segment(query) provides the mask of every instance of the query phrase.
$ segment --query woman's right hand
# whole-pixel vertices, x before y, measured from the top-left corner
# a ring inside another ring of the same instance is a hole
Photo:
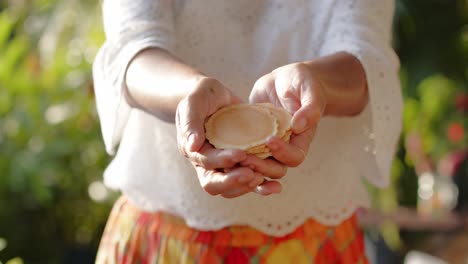
[[[206,192],[212,195],[220,195],[226,198],[233,198],[256,190],[258,185],[262,184],[264,180],[264,176],[248,167],[242,167],[238,164],[246,159],[247,155],[244,151],[231,149],[227,150],[216,149],[206,141],[204,127],[205,119],[222,107],[242,101],[217,80],[206,77],[201,77],[196,83],[195,88],[185,97],[180,102],[177,107],[176,118],[177,137],[179,150],[192,164],[195,168],[201,185]],[[276,182],[272,182],[269,186],[262,186],[263,190],[260,194],[265,195],[281,191]]]

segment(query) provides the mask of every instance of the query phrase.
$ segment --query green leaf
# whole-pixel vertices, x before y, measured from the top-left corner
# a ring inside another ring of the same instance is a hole
[[[29,39],[25,36],[18,36],[13,39],[9,44],[3,55],[0,59],[1,63],[0,64],[0,80],[6,81],[14,75],[15,70],[15,66],[18,65],[22,58],[28,51],[29,43]],[[12,86],[7,88],[13,88]]]
[[[382,236],[384,240],[389,247],[391,249],[396,251],[397,250],[401,248],[402,244],[402,242],[399,233],[399,229],[397,225],[389,222],[385,222],[387,223],[383,223],[381,228]]]
[[[0,118],[9,112],[11,109],[13,101],[10,95],[6,90],[0,89]]]
[[[420,114],[420,105],[419,101],[416,100],[411,98],[409,98],[404,101],[403,123],[403,127],[405,132],[407,133],[414,129],[418,128],[419,126],[418,122]]]
[[[18,257],[15,258],[10,260],[5,263],[7,264],[22,264],[24,263],[22,259]]]
[[[6,239],[2,238],[0,238],[0,252],[4,250],[7,246],[7,242]]]
[[[442,75],[437,74],[429,77],[425,79],[419,84],[418,89],[420,95],[421,109],[427,119],[431,122],[438,122],[442,120],[449,109],[452,104],[453,106],[454,95],[455,97],[456,86],[455,82]]]
[[[13,30],[14,30],[15,22],[11,16],[8,12],[3,12],[1,13],[0,14],[0,50],[4,50],[3,49],[9,38]]]

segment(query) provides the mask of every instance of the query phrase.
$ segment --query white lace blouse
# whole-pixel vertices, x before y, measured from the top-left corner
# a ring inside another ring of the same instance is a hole
[[[369,200],[363,185],[363,178],[378,186],[386,186],[389,180],[390,168],[401,127],[402,100],[398,75],[399,61],[391,47],[391,23],[395,4],[389,0],[255,0],[104,0],[103,9],[106,41],[99,51],[94,64],[94,76],[97,105],[104,141],[108,152],[116,155],[104,174],[106,185],[122,191],[137,206],[150,211],[162,210],[183,217],[190,226],[204,230],[214,230],[231,224],[247,224],[271,235],[280,236],[291,232],[308,218],[313,218],[325,224],[333,225],[350,216],[358,206],[368,206]],[[125,88],[124,75],[129,62],[136,53],[148,47],[160,47],[168,50],[189,64],[218,79],[232,89],[237,95],[246,100],[255,81],[261,76],[284,64],[311,59],[340,51],[346,51],[356,56],[363,64],[366,73],[371,102],[359,116],[347,118],[326,117],[321,121],[305,162],[300,166],[290,170],[282,180],[283,193],[264,197],[253,193],[234,199],[210,196],[201,188],[194,170],[189,162],[179,154],[176,144],[175,126],[128,105],[122,93]]]

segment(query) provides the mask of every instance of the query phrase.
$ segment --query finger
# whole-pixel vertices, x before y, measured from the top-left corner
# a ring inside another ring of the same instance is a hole
[[[295,167],[302,163],[304,159],[303,149],[300,149],[296,146],[288,143],[276,137],[271,137],[267,142],[267,146],[275,159],[289,167]]]
[[[179,148],[185,156],[189,152],[193,152],[199,150],[202,146],[205,140],[204,123],[206,115],[206,110],[198,104],[195,101],[192,97],[185,97],[179,104],[177,109],[176,118],[176,125],[178,140]]]
[[[216,195],[223,194],[238,188],[243,188],[247,185],[239,183],[239,179],[243,177],[243,175],[254,178],[253,171],[247,168],[243,167],[239,167],[234,169],[227,173],[211,170],[207,170],[201,167],[196,167],[197,172],[199,179],[201,185],[206,192],[212,195]]]
[[[289,167],[296,167],[302,163],[305,159],[308,151],[309,145],[313,137],[315,131],[315,127],[312,127],[298,135],[296,135],[291,139],[289,143],[285,142],[281,139],[277,137],[271,137],[267,142],[267,146],[275,159]]]
[[[203,146],[196,152],[188,152],[187,157],[191,160],[194,165],[199,166],[209,170],[217,169],[232,168],[238,163],[246,159],[247,155],[244,151],[236,149],[228,149],[224,150],[215,148],[211,145],[209,143],[205,142]]]
[[[266,196],[267,195],[275,194],[276,193],[280,193],[282,190],[282,185],[278,181],[274,181],[266,180],[265,182],[255,188],[254,192],[258,194]]]
[[[251,93],[249,97],[249,103],[264,103],[268,102],[273,104],[277,106],[281,105],[277,97],[275,87],[275,82],[274,77],[270,74],[269,74],[262,77],[256,81],[254,85]]]
[[[275,84],[276,92],[280,102],[280,106],[290,113],[295,113],[301,106],[300,97],[300,93],[296,87],[301,84],[297,84],[304,78],[301,78],[299,73],[296,72],[294,73],[285,74],[287,73],[279,74],[275,80]],[[295,74],[292,77],[291,74]]]
[[[231,104],[238,104],[243,102],[243,100],[237,96],[233,95],[232,96]]]
[[[307,155],[309,148],[310,144],[312,141],[316,131],[317,126],[313,126],[300,134],[293,134],[289,142],[290,145],[298,147],[304,153],[300,153],[304,156],[304,159]]]
[[[243,195],[254,191],[255,188],[245,187],[240,187],[242,188],[235,189],[222,194],[221,195],[222,197],[227,198],[235,198]]]
[[[245,160],[241,161],[239,165],[251,168],[252,170],[261,174],[269,178],[278,179],[282,178],[286,173],[288,167],[274,159],[261,159],[254,155],[248,155]]]
[[[231,91],[223,86],[221,83],[213,79],[205,78],[200,83],[198,88],[181,100],[177,107],[176,116],[176,123],[179,146],[183,153],[197,151],[203,144],[205,140],[205,134],[204,127],[205,119],[222,107],[228,105],[241,102],[240,98],[233,95]]]
[[[312,81],[311,79],[307,79],[301,84],[300,89],[300,108],[294,113],[292,121],[292,129],[294,134],[299,134],[313,126],[315,126],[323,115],[325,109],[326,103],[325,95],[322,87],[318,81]]]
[[[262,174],[255,172],[254,171],[254,176],[248,184],[247,186],[251,188],[255,188],[257,186],[261,184],[266,180],[264,176]]]

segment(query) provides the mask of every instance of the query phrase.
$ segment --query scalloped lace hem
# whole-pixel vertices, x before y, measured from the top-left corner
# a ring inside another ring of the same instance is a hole
[[[235,225],[247,225],[271,236],[279,237],[290,234],[307,220],[312,218],[313,219],[324,225],[331,226],[335,226],[339,224],[352,216],[359,207],[369,207],[369,203],[366,201],[357,201],[349,205],[338,210],[313,210],[292,216],[289,220],[281,222],[272,222],[260,221],[258,217],[252,216],[239,217],[239,215],[232,217],[226,215],[224,216],[211,217],[207,216],[202,219],[201,217],[195,216],[186,211],[184,212],[175,212],[174,210],[159,208],[146,209],[137,202],[128,197],[130,202],[134,204],[137,207],[150,212],[162,211],[176,215],[184,219],[187,225],[198,230],[209,231],[216,230]]]

